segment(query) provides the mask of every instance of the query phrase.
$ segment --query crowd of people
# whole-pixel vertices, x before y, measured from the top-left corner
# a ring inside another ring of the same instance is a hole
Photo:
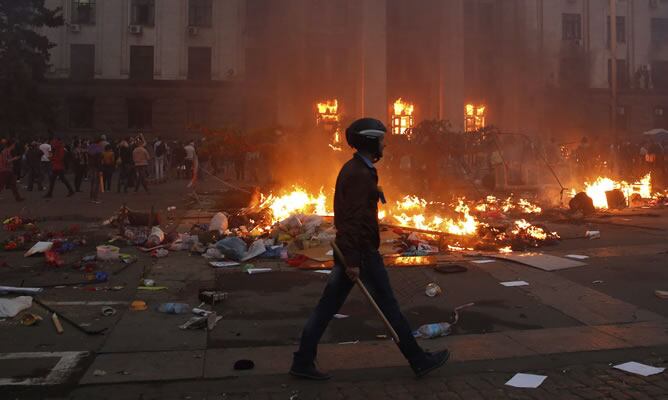
[[[187,142],[167,141],[159,137],[149,141],[141,134],[115,140],[103,135],[91,138],[75,137],[67,141],[57,135],[51,134],[47,137],[26,142],[9,139],[0,139],[0,189],[10,189],[17,201],[23,201],[22,190],[30,192],[34,190],[45,192],[43,198],[52,198],[59,184],[65,188],[68,197],[87,191],[91,202],[100,204],[100,193],[111,192],[121,193],[144,191],[150,194],[150,186],[163,183],[170,179],[203,179],[206,173],[214,174],[220,171],[210,171],[211,167],[219,169],[215,161],[213,147],[203,140],[192,140]],[[238,178],[245,179],[244,170],[236,172]]]

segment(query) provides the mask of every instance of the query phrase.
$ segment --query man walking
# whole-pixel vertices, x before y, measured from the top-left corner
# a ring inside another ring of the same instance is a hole
[[[159,136],[154,144],[154,149],[155,161],[154,159],[155,167],[155,176],[156,182],[163,182],[164,178],[164,174],[165,156],[167,152],[167,147],[165,142]]]
[[[342,252],[346,262],[335,258],[335,264],[319,303],[304,327],[298,351],[294,353],[291,375],[308,379],[327,380],[331,376],[319,370],[315,364],[318,343],[329,322],[345,301],[358,277],[368,288],[399,337],[398,347],[418,377],[423,376],[444,364],[450,356],[447,350],[435,353],[427,353],[419,347],[393,293],[383,259],[378,250],[380,242],[377,201],[386,201],[378,186],[378,175],[374,164],[382,158],[386,128],[379,120],[364,118],[354,122],[346,131],[346,138],[349,145],[357,150],[352,159],[343,166],[337,178],[334,201],[336,236],[335,242]]]
[[[43,154],[42,150],[40,150],[39,145],[40,145],[37,141],[33,141],[30,146],[26,154],[26,160],[28,171],[28,191],[33,191],[33,187],[36,183],[39,191],[43,190],[42,184],[43,180],[41,176],[42,173],[41,168],[41,161]]]
[[[50,139],[40,144],[39,147],[42,153],[41,160],[40,158],[41,172],[39,186],[44,187],[43,182],[44,178],[49,179],[51,174],[51,153],[52,149],[49,143]]]
[[[52,197],[56,179],[59,179],[65,185],[69,192],[67,196],[70,197],[75,193],[72,187],[65,176],[65,151],[63,143],[61,142],[59,138],[54,138],[51,143],[51,171],[49,187],[48,191],[44,198],[50,198]]]

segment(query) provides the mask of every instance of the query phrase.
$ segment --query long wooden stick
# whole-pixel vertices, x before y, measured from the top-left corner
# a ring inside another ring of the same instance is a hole
[[[400,342],[399,336],[390,323],[365,286],[358,276],[355,281],[355,282],[361,290],[367,299],[384,323],[387,329],[390,333],[396,343]],[[331,242],[331,245],[335,254],[343,264],[345,268],[349,267],[345,258],[340,250],[337,245],[333,242]]]

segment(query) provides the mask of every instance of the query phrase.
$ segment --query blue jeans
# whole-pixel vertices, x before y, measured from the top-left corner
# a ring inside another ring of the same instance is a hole
[[[390,323],[398,334],[400,342],[398,346],[405,358],[410,362],[420,361],[424,356],[424,352],[417,343],[408,322],[401,312],[397,301],[394,295],[382,257],[378,252],[374,251],[363,255],[360,270],[360,278],[367,288]],[[307,322],[303,330],[298,351],[294,353],[294,363],[300,366],[308,366],[313,364],[317,355],[317,346],[328,324],[344,303],[354,284],[347,276],[340,262],[336,261],[320,300]]]

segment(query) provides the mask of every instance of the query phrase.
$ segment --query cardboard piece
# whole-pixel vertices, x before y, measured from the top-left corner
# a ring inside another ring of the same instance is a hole
[[[665,368],[659,368],[635,362],[626,362],[628,363],[619,364],[612,367],[620,370],[627,372],[640,375],[645,377],[653,375],[659,374],[665,371]]]
[[[511,261],[529,266],[546,271],[555,271],[588,265],[582,262],[540,253],[513,253],[511,254],[500,254],[490,255],[490,257]]]
[[[547,376],[530,374],[518,373],[513,376],[510,380],[505,383],[505,385],[518,388],[538,388],[547,378]]]

